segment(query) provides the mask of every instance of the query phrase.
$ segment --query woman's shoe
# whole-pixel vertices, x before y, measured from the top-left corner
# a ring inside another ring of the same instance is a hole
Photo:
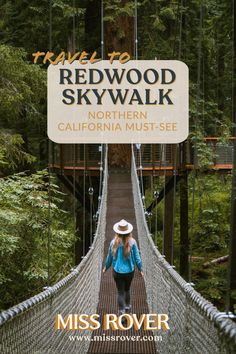
[[[122,325],[123,325],[127,324],[127,320],[125,316],[123,316],[121,320]],[[120,316],[126,314],[126,311],[124,310],[120,310],[118,316]]]
[[[127,314],[131,314],[131,305],[127,306],[125,306],[125,313]]]
[[[122,325],[127,325],[127,318],[125,317],[123,317],[121,321]]]
[[[118,317],[124,314],[125,314],[125,309],[123,310],[119,310],[118,315]]]

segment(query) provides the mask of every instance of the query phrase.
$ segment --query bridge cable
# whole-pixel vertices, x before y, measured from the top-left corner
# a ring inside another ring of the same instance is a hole
[[[143,177],[142,168],[143,170],[142,161],[142,147],[140,143],[140,149],[138,150],[139,152],[139,163],[140,175],[140,179],[141,193],[143,204],[144,209],[146,210],[145,197],[144,185],[143,181]]]
[[[174,181],[173,190],[174,188],[173,195],[173,207],[172,214],[173,226],[171,231],[172,233],[172,244],[171,251],[172,249],[171,259],[171,263],[173,263],[174,257],[174,225],[176,214],[176,201],[177,171],[177,152],[179,151],[178,146],[178,144],[174,144],[174,155],[172,160],[173,166],[173,173]],[[180,24],[179,29],[179,41],[178,56],[178,60],[182,59],[181,58],[182,46],[182,31],[183,9],[183,0],[178,1],[177,19],[180,15],[180,21],[179,19]],[[164,246],[165,224],[165,209],[166,187],[166,169],[165,167],[164,172],[164,188],[163,199],[164,203],[163,212],[163,243],[162,248],[163,252],[161,253],[164,253]],[[166,167],[167,167],[167,145],[165,145],[164,148],[165,158],[164,162]],[[175,48],[176,34],[175,32],[175,34],[175,40],[173,44],[173,58],[175,55],[176,46]],[[176,24],[175,29],[177,26],[177,22],[176,20]]]
[[[236,4],[234,0],[232,2],[232,59],[231,66],[232,64],[231,89],[232,101],[231,106],[232,124],[233,122],[232,133],[233,138],[232,143],[232,166],[235,167],[236,145],[235,138],[236,140],[236,114],[235,110],[236,98],[235,94],[236,94],[235,74],[236,66],[236,59],[235,55],[236,49],[236,19],[235,14],[236,16]],[[230,234],[229,248],[229,265],[227,275],[226,305],[225,307],[228,314],[231,309],[231,298],[233,294],[231,292],[233,291],[231,283],[232,279],[232,275],[233,261],[232,263],[233,255],[233,235],[235,231],[233,223],[233,219],[235,216],[233,215],[234,205],[234,199],[236,196],[234,179],[236,180],[235,174],[236,172],[233,168],[232,172],[231,208]],[[236,313],[236,311],[234,311],[234,316]]]
[[[154,194],[154,177],[153,160],[153,154],[155,150],[154,151],[154,147],[152,143],[151,145],[151,159],[152,163],[151,180],[151,196],[155,195]],[[154,241],[155,234],[155,232],[153,236],[152,224],[152,222],[151,215],[152,217],[152,212],[150,212],[150,229],[152,236],[152,237]]]
[[[177,159],[179,148],[179,144],[175,144],[173,145],[172,146],[172,154],[174,153],[174,156],[172,157],[173,169],[173,176],[174,180],[173,189],[173,199],[172,220],[172,231],[171,229],[172,235],[171,240],[172,244],[171,249],[171,264],[175,263],[174,262],[174,242],[175,228],[176,208],[176,197],[177,177]],[[178,1],[178,7],[177,18],[179,18],[179,37],[178,56],[178,60],[181,60],[182,46],[182,32],[183,12],[183,0],[179,0],[181,1]],[[173,58],[175,58],[176,46],[174,46],[173,51]],[[177,25],[177,20],[176,23]],[[174,148],[174,152],[173,151]]]
[[[51,200],[52,196],[51,189],[51,163],[52,147],[52,143],[48,137],[48,231],[47,236],[48,234],[47,243],[47,286],[50,286],[51,282],[51,238],[52,234],[51,233]],[[52,0],[50,0],[49,5],[49,49],[51,52],[52,48]]]
[[[99,184],[99,188],[98,205],[98,213],[99,211],[101,202],[102,190],[102,184],[103,168],[103,144],[101,144],[99,148],[100,150],[100,169]]]
[[[73,214],[74,230],[74,234],[76,238],[77,234],[77,230],[76,205],[76,174],[75,170],[76,164],[76,146],[77,145],[73,144]],[[74,265],[76,265],[76,239],[75,239],[74,244]]]
[[[154,146],[155,145],[151,144],[151,156],[152,166],[151,181],[151,196],[155,195],[153,194],[154,192],[154,176],[153,161],[153,156],[155,149],[154,151]],[[152,234],[152,219],[151,221],[152,212],[150,212],[150,230]],[[155,232],[154,235],[155,237]]]
[[[160,154],[159,167],[160,173],[162,168],[162,164],[163,148],[163,144],[160,144]],[[155,243],[157,244],[157,223],[158,225],[157,220],[157,203],[155,207],[156,208],[155,215],[155,231],[156,239]],[[155,198],[157,199],[159,194],[156,190],[155,194]],[[163,226],[164,224],[164,218],[163,220]],[[163,208],[163,212],[164,214],[164,210]],[[159,144],[155,145],[158,146],[158,145]]]
[[[174,178],[174,182],[173,189],[174,187],[173,206],[173,219],[172,240],[172,256],[171,254],[172,263],[174,263],[174,242],[175,228],[176,208],[176,197],[177,177],[177,158],[179,151],[179,144],[175,144],[174,147],[174,163],[173,170]],[[178,12],[177,17],[181,16],[180,17],[179,22],[179,41],[178,54],[178,58],[179,62],[181,60],[182,50],[182,36],[183,16],[183,0],[180,0],[180,2],[178,2]],[[173,57],[175,57],[175,48],[174,46]]]
[[[138,24],[137,19],[138,21],[137,4],[137,0],[135,0],[134,7],[134,54],[135,60],[138,60]]]
[[[165,228],[165,211],[166,193],[166,169],[167,161],[166,156],[167,148],[166,150],[167,145],[165,144],[163,144],[163,153],[164,161],[163,159],[164,171],[164,177],[163,200],[163,229],[162,246],[162,253],[164,256],[164,246]]]
[[[138,5],[137,0],[135,0],[134,3],[134,56],[135,60],[138,60],[138,13],[137,9]],[[145,195],[143,179],[143,175],[142,168],[143,170],[142,161],[142,146],[143,145],[139,144],[138,153],[139,151],[139,168],[140,174],[139,172],[140,180],[141,193],[143,204],[144,209],[146,209],[145,199]]]
[[[102,188],[103,172],[103,151],[104,147],[102,143],[101,143],[99,147],[100,155],[100,164],[99,185],[98,204],[98,210],[96,214],[96,219],[98,216],[99,210],[100,208],[102,192]],[[101,0],[101,10],[100,8],[101,14],[101,57],[103,61],[104,59],[104,2],[105,1]]]
[[[174,160],[173,173],[174,177],[173,194],[173,208],[172,215],[173,219],[172,234],[172,252],[171,256],[172,264],[174,263],[174,243],[175,227],[176,209],[176,196],[177,178],[177,152],[179,151],[178,146],[178,144],[175,144],[174,147]]]
[[[86,230],[85,220],[86,218],[85,208],[86,198],[85,190],[86,186],[86,144],[83,144],[83,157],[84,163],[83,180],[83,227],[82,231],[83,247],[83,256],[85,256],[86,252],[85,244]]]
[[[88,175],[89,177],[89,186],[88,191],[90,203],[90,246],[92,245],[93,239],[93,218],[94,204],[93,197],[94,193],[94,189],[92,183],[90,170]]]
[[[103,167],[103,144],[101,143],[99,147],[100,155],[100,165],[99,172],[100,170],[99,177],[99,184],[98,203],[98,210],[96,214],[96,220],[98,217],[98,215],[100,207],[102,191],[102,185]],[[105,1],[101,0],[101,55],[102,61],[104,58],[104,2]]]
[[[161,173],[162,165],[163,148],[163,144],[156,144],[155,146],[157,147],[158,145],[160,146],[160,150],[159,165],[159,170]],[[155,240],[155,244],[157,244],[157,232],[158,234],[157,230],[158,228],[157,215],[158,215],[157,210],[157,203],[155,206],[155,236],[156,234]],[[155,190],[154,193],[154,198],[157,199],[159,195],[159,192]],[[164,226],[164,223],[163,224]]]
[[[76,208],[77,205],[76,200],[77,202],[76,195],[76,174],[75,170],[76,166],[76,144],[74,144],[72,145],[73,149],[73,212],[74,232],[75,237],[74,246],[74,265],[76,265],[76,247],[77,229],[77,206]],[[72,48],[73,54],[75,53],[76,49],[76,36],[75,31],[76,33],[75,13],[75,0],[73,0],[73,14],[72,23],[73,21],[72,30]]]
[[[158,213],[157,215],[157,206],[156,204],[155,211],[155,231],[154,233],[155,237],[154,235],[155,239],[155,245],[157,245],[157,230],[158,226],[157,217]],[[153,196],[156,198],[158,197],[158,193],[155,191],[154,190],[155,195]]]
[[[104,59],[104,2],[105,1],[101,0],[101,58]]]
[[[134,56],[135,60],[138,60],[138,14],[137,9],[138,5],[137,0],[134,0]],[[145,194],[143,181],[142,164],[142,145],[140,144],[136,144],[137,149],[139,154],[139,171],[140,171],[139,175],[142,200],[144,210],[146,209],[145,200]]]
[[[195,203],[196,181],[196,166],[197,160],[196,162],[197,157],[196,152],[196,145],[194,141],[193,145],[194,149],[194,150],[193,172],[192,173],[192,195],[191,218],[191,236],[189,240],[189,268],[188,281],[191,282],[192,278],[192,247],[194,235],[195,219]],[[198,55],[198,59],[197,82],[197,93],[196,100],[197,106],[199,109],[199,105],[201,90],[200,92],[201,86],[200,88],[201,82],[201,68],[202,46],[202,38],[203,16],[203,9],[202,2],[201,0],[200,6],[199,31],[200,29],[199,38]],[[197,114],[197,120],[195,115],[194,117],[194,128],[196,132],[196,128],[199,123],[199,118]]]

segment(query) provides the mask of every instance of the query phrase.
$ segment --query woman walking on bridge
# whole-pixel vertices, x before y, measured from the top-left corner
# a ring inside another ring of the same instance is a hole
[[[132,280],[134,275],[135,265],[136,264],[142,276],[143,276],[142,267],[142,263],[140,257],[138,248],[135,240],[132,236],[133,225],[124,220],[122,220],[114,224],[113,229],[115,231],[115,235],[113,239],[110,244],[109,248],[108,253],[103,271],[104,273],[112,264],[113,271],[113,275],[116,285],[118,293],[118,299],[119,315],[126,313],[130,313],[131,308],[130,303],[130,288]]]

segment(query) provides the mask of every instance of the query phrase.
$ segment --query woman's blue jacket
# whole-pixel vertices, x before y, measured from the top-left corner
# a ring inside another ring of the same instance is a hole
[[[109,248],[107,257],[105,263],[105,267],[106,271],[112,264],[113,269],[118,273],[128,273],[133,272],[135,268],[135,264],[136,264],[139,270],[142,271],[142,264],[139,252],[136,241],[132,238],[129,242],[130,242],[130,250],[131,250],[129,255],[126,259],[123,254],[123,250],[124,248],[122,242],[118,245],[116,256],[117,257],[113,257],[113,255],[112,250],[114,242],[114,238],[111,242]]]

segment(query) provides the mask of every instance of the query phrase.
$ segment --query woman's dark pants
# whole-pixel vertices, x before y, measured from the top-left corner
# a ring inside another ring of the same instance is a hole
[[[130,288],[132,280],[134,275],[134,271],[130,273],[118,273],[113,270],[113,276],[117,287],[118,293],[118,304],[119,310],[120,312],[124,312],[126,308],[130,308]]]

